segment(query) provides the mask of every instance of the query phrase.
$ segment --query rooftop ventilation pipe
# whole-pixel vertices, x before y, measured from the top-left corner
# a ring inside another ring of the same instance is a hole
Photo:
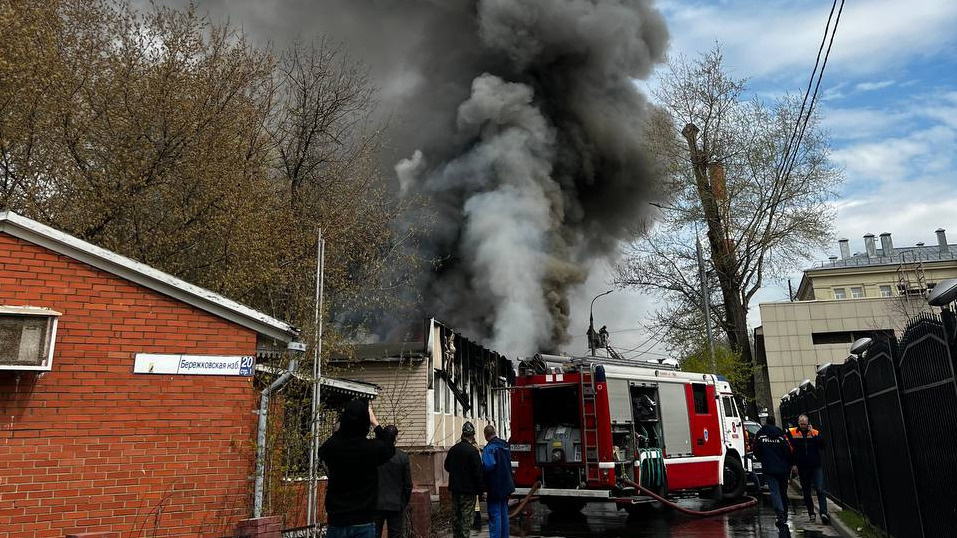
[[[277,390],[292,378],[297,369],[298,363],[296,359],[291,358],[287,370],[262,391],[260,403],[257,437],[257,446],[256,469],[254,492],[254,519],[262,516],[264,486],[265,451],[268,407],[271,394]],[[304,347],[302,343],[293,342],[289,344],[289,350],[299,351],[299,346]]]
[[[892,256],[893,252],[893,246],[891,233],[885,232],[880,234],[880,238],[882,247],[882,255],[886,257]]]
[[[935,231],[936,234],[941,255],[945,255],[949,253],[949,248],[947,242],[945,231],[946,230],[942,228],[940,228]]]
[[[876,257],[875,237],[874,234],[869,233],[864,236],[865,248],[867,256],[871,258]]]
[[[843,259],[847,259],[851,257],[850,252],[849,241],[847,238],[843,238],[838,241],[840,250],[841,258]]]

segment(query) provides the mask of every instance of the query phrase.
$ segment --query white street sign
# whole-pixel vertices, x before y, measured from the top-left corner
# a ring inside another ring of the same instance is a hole
[[[255,361],[253,356],[228,356],[155,354],[139,353],[135,355],[134,373],[151,374],[182,375],[215,375],[252,376]]]

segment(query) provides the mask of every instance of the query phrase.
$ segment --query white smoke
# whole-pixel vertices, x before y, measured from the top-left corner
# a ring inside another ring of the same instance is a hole
[[[548,345],[553,325],[550,309],[543,293],[548,266],[552,264],[549,241],[560,225],[560,187],[551,177],[555,138],[554,130],[533,102],[533,90],[524,84],[504,82],[501,78],[486,73],[473,80],[471,96],[459,107],[457,121],[458,134],[477,140],[470,150],[456,157],[434,173],[418,176],[409,172],[422,172],[423,153],[417,150],[410,159],[405,159],[395,168],[405,186],[417,182],[433,194],[448,190],[464,192],[462,236],[462,257],[472,278],[471,287],[484,291],[492,305],[492,348],[505,353],[520,353]]]

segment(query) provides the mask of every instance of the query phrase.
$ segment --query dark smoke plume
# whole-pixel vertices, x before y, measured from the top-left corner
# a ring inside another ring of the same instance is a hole
[[[633,79],[647,77],[656,63],[662,60],[669,40],[664,20],[649,0],[336,0],[277,2],[231,0],[211,7],[240,17],[247,30],[279,40],[284,36],[321,32],[344,41],[373,68],[383,101],[380,108],[394,115],[389,141],[402,194],[424,194],[431,202],[433,227],[422,243],[426,256],[444,261],[422,284],[423,311],[475,336],[485,337],[489,346],[512,357],[555,348],[567,337],[569,288],[584,281],[588,261],[612,254],[655,191],[655,165],[641,150],[642,127],[651,107],[633,85]]]

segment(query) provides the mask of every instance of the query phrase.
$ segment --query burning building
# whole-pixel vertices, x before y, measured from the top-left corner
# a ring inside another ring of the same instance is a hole
[[[447,449],[459,441],[462,425],[470,420],[479,431],[487,424],[493,424],[502,437],[507,439],[509,434],[510,387],[514,385],[515,375],[511,360],[482,346],[439,321],[429,319],[410,332],[406,342],[357,345],[354,357],[331,359],[331,367],[348,368],[348,377],[375,384],[378,388],[376,411],[381,423],[395,423],[401,432],[397,443],[410,454],[413,465],[413,478],[416,485],[430,487],[435,494],[448,482],[442,466]]]

